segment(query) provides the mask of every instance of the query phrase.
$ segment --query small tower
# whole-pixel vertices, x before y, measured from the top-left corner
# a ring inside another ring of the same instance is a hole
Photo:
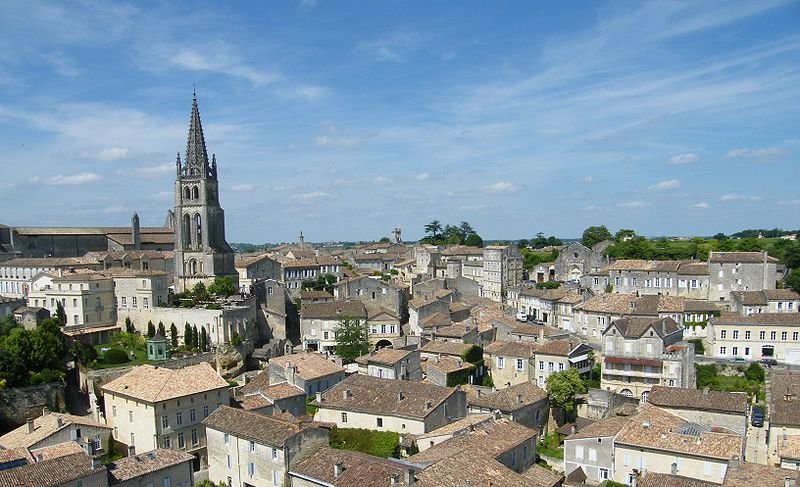
[[[305,250],[305,244],[304,237],[302,231],[301,231],[299,236],[298,243],[300,250]]]
[[[397,244],[402,242],[401,233],[401,228],[397,227],[393,229],[392,234],[392,243],[393,243]]]
[[[140,224],[138,215],[135,211],[132,216],[131,223],[132,240],[133,250],[141,250]]]

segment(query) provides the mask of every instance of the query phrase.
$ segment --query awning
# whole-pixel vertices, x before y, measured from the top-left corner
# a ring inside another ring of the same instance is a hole
[[[571,357],[568,359],[570,363],[577,363],[588,360],[588,354],[584,354],[576,357]]]

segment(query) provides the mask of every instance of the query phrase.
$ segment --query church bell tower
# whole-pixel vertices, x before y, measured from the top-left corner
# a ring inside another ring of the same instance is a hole
[[[214,154],[209,165],[208,156],[196,97],[194,93],[190,119],[185,157],[183,163],[178,153],[176,166],[174,225],[175,239],[174,259],[177,293],[191,290],[197,283],[202,282],[207,286],[217,277],[229,276],[238,288],[238,277],[234,267],[234,254],[225,237],[224,212],[219,203],[219,188],[216,159]]]

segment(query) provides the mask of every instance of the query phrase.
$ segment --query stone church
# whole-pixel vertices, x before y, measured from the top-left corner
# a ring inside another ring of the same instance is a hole
[[[219,185],[216,158],[213,154],[210,163],[207,151],[196,96],[193,100],[188,132],[187,144],[184,162],[178,153],[176,161],[175,200],[174,210],[170,217],[175,236],[174,253],[175,288],[177,293],[190,290],[201,281],[207,285],[216,277],[229,276],[238,288],[238,275],[234,267],[234,253],[225,238],[224,212],[219,203]]]

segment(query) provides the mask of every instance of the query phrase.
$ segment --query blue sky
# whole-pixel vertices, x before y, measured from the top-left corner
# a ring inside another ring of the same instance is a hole
[[[422,237],[424,224],[436,218],[448,224],[468,220],[484,238],[530,238],[538,232],[573,238],[589,225],[633,228],[645,235],[693,235],[760,227],[800,228],[800,1],[671,2],[469,2],[326,1],[217,3],[5,2],[0,17],[0,191],[1,223],[16,225],[125,225],[135,209],[145,225],[161,225],[172,200],[175,153],[184,151],[193,87],[195,83],[209,152],[217,153],[229,242],[293,241],[301,229],[310,241],[378,239],[400,225],[407,240]]]

